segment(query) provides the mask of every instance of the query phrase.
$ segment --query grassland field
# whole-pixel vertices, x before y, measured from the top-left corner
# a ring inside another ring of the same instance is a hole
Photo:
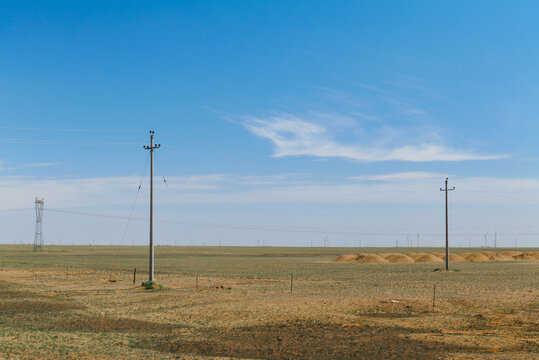
[[[442,252],[440,248],[299,248],[273,247],[155,247],[155,276],[162,289],[148,290],[139,285],[148,277],[148,251],[147,247],[111,246],[46,246],[43,253],[34,253],[29,245],[0,245],[0,359],[402,359],[539,359],[539,260],[451,263],[451,271],[437,271],[444,264],[434,263],[376,264],[339,263],[334,261],[338,255],[353,253],[408,252]],[[454,248],[451,253],[482,251],[486,249]],[[490,248],[489,251],[500,252],[513,249]],[[133,284],[133,269],[137,268],[137,282]],[[539,251],[535,249],[518,249],[518,251]],[[436,290],[433,308],[434,285]]]

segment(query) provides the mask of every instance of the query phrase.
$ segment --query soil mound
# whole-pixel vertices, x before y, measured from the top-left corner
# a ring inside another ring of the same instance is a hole
[[[423,253],[414,260],[415,263],[423,262],[438,263],[442,262],[442,259],[432,254]]]
[[[417,253],[414,252],[410,253],[406,254],[406,255],[415,260],[417,258],[422,255],[424,254],[422,253]]]
[[[358,258],[359,255],[355,254],[344,254],[339,256],[338,256],[335,262],[355,262]]]
[[[514,259],[521,260],[539,260],[539,252],[531,252],[529,253],[523,253],[514,257]]]
[[[501,255],[512,257],[517,256],[522,254],[522,252],[514,251],[506,251],[498,253]]]
[[[472,253],[468,255],[465,258],[466,261],[474,262],[475,261],[488,261],[489,259],[489,258],[481,253]]]
[[[481,254],[486,256],[488,258],[497,256],[496,255],[496,253],[489,251],[483,251],[485,252],[481,252]]]
[[[466,261],[463,257],[457,254],[449,254],[449,260],[452,262],[462,262]],[[445,261],[445,253],[442,257],[442,260]]]
[[[489,260],[494,261],[501,261],[514,260],[514,258],[513,256],[505,255],[498,253],[499,254],[495,254],[492,256],[488,256]]]
[[[394,253],[387,253],[383,254],[379,254],[390,263],[410,263],[414,262],[414,259],[404,254]]]
[[[382,257],[378,255],[374,254],[359,254],[356,261],[360,263],[388,263],[388,261]]]
[[[395,253],[369,254],[345,254],[338,256],[335,262],[352,263],[350,262],[367,263],[438,263],[445,262],[445,253],[412,253],[405,254]],[[499,253],[488,251],[483,252],[453,254],[449,254],[449,260],[452,262],[471,262],[494,261],[523,260],[539,260],[539,252],[532,252],[522,253],[514,251],[506,251]]]

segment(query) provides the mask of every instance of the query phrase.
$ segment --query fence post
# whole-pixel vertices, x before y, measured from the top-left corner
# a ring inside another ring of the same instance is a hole
[[[137,283],[136,282],[136,268],[134,268],[133,279],[133,284]]]
[[[293,273],[291,273],[290,284],[290,291],[292,294],[293,290]]]
[[[198,273],[196,273],[196,288],[198,291]]]
[[[436,291],[436,284],[434,284],[433,295],[433,304],[432,306],[434,310],[435,307]]]

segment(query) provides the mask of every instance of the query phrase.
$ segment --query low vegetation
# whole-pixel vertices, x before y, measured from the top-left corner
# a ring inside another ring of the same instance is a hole
[[[0,260],[5,264],[0,273],[0,358],[81,359],[176,359],[226,359],[230,358],[273,359],[307,358],[312,359],[405,359],[535,359],[539,354],[539,314],[537,306],[539,295],[539,261],[532,258],[452,262],[455,272],[435,271],[441,263],[403,260],[414,252],[432,255],[442,249],[414,248],[375,249],[302,248],[156,247],[156,280],[163,285],[161,291],[148,291],[156,285],[147,283],[147,249],[142,247],[47,247],[43,253],[32,253],[30,246],[0,246]],[[355,264],[334,261],[337,257],[351,253],[377,256],[386,261]],[[483,249],[456,249],[455,254],[484,253]],[[515,255],[535,253],[537,249],[520,249]],[[493,257],[510,249],[490,249]],[[132,277],[137,267],[137,279]]]

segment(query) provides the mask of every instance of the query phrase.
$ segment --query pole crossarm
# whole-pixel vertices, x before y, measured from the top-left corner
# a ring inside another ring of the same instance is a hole
[[[154,133],[156,132],[150,130],[150,146],[144,146],[144,149],[150,150],[151,165],[150,176],[150,218],[149,241],[149,281],[154,281],[154,257],[153,234],[153,190],[154,182],[153,178],[154,172],[154,150],[160,148],[161,144],[154,144]]]
[[[451,191],[455,190],[455,187],[449,188],[448,185],[448,178],[446,178],[445,181],[445,188],[440,188],[440,191],[444,191],[445,193],[445,226],[446,230],[445,235],[446,235],[445,248],[445,260],[446,270],[449,270],[449,245],[448,224],[448,192]]]

